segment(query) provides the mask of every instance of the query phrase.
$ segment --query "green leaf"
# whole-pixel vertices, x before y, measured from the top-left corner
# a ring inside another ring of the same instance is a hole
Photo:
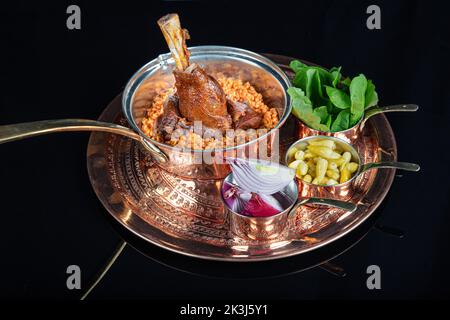
[[[321,121],[319,121],[323,124],[325,124],[329,116],[327,108],[327,106],[320,106],[322,107],[315,108],[313,111],[313,112],[316,116],[320,117]]]
[[[349,96],[342,90],[327,86],[326,87],[326,91],[328,96],[330,100],[334,106],[340,109],[345,109],[350,108],[351,104],[351,101]]]
[[[287,91],[290,96],[292,100],[292,113],[310,127],[317,130],[324,131],[329,131],[329,128],[324,125],[319,122],[321,122],[321,118],[313,112],[312,104],[309,98],[307,97],[302,89],[293,87],[290,87]]]
[[[288,88],[288,94],[289,94],[292,100],[292,113],[298,118],[302,120],[303,115],[305,115],[311,113],[312,115],[312,104],[308,97],[307,97],[302,89],[293,87]]]
[[[321,78],[317,69],[309,69],[307,72],[307,82],[306,93],[308,97],[309,97],[313,104],[313,106],[320,106],[325,105],[327,101],[324,97]]]
[[[378,96],[376,91],[375,90],[375,86],[371,80],[368,80],[367,85],[367,89],[365,95],[365,109],[372,107],[378,104]]]
[[[306,73],[308,69],[307,68],[303,68],[296,72],[296,74],[293,80],[293,82],[294,86],[295,86],[302,89],[302,90],[306,91],[307,80]]]
[[[303,67],[304,68],[308,66],[298,60],[292,60],[290,63],[290,68],[296,73],[300,71]]]
[[[331,131],[336,132],[345,130],[349,128],[350,120],[350,111],[347,109],[345,109],[340,112],[333,123],[331,127]]]
[[[321,83],[331,86],[333,81],[335,80],[336,74],[332,74],[331,71],[336,72],[336,71],[340,72],[340,68],[333,68],[329,71],[323,68],[316,66],[309,66],[297,60],[293,60],[290,64],[290,67],[296,74],[293,81],[294,85],[301,88],[306,92],[306,79],[305,81],[306,73],[310,70],[315,70],[317,73]]]
[[[342,67],[333,67],[328,71],[331,73],[333,73],[335,71],[339,71],[340,72]]]
[[[341,84],[346,87],[350,87],[351,83],[351,79],[348,77],[341,81]]]
[[[328,115],[328,117],[325,123],[325,124],[329,129],[331,126],[332,120],[332,116],[330,115]]]
[[[332,85],[335,89],[336,88],[338,84],[341,79],[342,75],[341,74],[341,67],[335,68],[337,67],[333,67],[330,71],[331,74],[333,79],[332,80]]]
[[[306,72],[306,85],[305,94],[311,99],[313,88],[313,83],[314,79],[317,74],[317,71],[314,69],[308,69]]]
[[[359,121],[362,116],[364,112],[365,102],[365,95],[367,87],[367,81],[366,77],[362,74],[356,77],[351,81],[350,88],[350,95],[351,103],[350,114],[351,112],[350,121],[351,126],[355,124]]]
[[[309,100],[305,95],[305,92],[300,88],[293,87],[289,87],[287,91],[291,98],[292,99],[294,100],[301,99]],[[304,98],[306,97],[306,99]],[[310,104],[310,101],[309,102]]]
[[[332,85],[334,78],[333,74],[329,71],[323,68],[318,67],[314,67],[317,71],[323,85]]]

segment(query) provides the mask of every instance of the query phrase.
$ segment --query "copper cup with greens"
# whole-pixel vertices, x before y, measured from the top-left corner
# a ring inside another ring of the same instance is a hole
[[[318,66],[309,66],[297,60],[290,62],[291,69],[296,73],[291,86],[288,90],[292,103],[292,113],[300,120],[299,129],[299,138],[315,135],[328,136],[340,138],[350,143],[355,143],[369,118],[380,113],[400,111],[401,112],[413,112],[418,110],[418,106],[414,104],[403,104],[380,107],[378,103],[378,96],[374,83],[361,74],[352,78],[342,76],[341,67],[328,70]]]

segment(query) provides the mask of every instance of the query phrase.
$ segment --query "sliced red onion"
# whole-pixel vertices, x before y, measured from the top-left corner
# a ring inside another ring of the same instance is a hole
[[[234,212],[246,215],[258,217],[267,217],[279,213],[292,205],[292,200],[286,194],[281,192],[270,195],[251,193],[246,192],[242,190],[236,185],[226,182],[223,184],[222,193],[226,206]]]
[[[279,210],[273,207],[265,201],[257,194],[253,193],[251,198],[246,204],[244,208],[240,213],[244,215],[252,216],[257,217],[268,217],[276,214],[280,212],[282,210]]]
[[[247,192],[269,195],[274,194],[284,189],[295,177],[295,170],[279,164],[267,161],[252,159],[227,158],[233,172],[233,177],[238,187]]]
[[[275,197],[271,195],[259,194],[260,197],[262,201],[263,201],[275,209],[279,212],[283,211],[284,209],[282,205]]]
[[[232,181],[224,183],[222,190],[226,205],[233,211],[245,215],[257,217],[266,217],[274,215],[284,210],[291,205],[293,200],[289,198],[281,191],[291,183],[295,177],[295,170],[279,164],[261,160],[251,160],[236,158],[227,158],[233,172]]]

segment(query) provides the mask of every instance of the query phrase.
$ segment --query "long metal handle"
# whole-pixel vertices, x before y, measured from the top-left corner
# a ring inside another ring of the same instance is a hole
[[[128,128],[116,124],[84,119],[61,119],[59,120],[48,120],[0,126],[0,144],[37,136],[47,134],[60,132],[83,131],[96,131],[112,133],[126,136],[143,144],[144,146],[157,161],[163,163],[168,161],[168,156],[151,142],[143,139],[140,135]]]
[[[317,204],[324,205],[341,209],[351,212],[353,212],[357,209],[357,205],[354,204],[350,202],[347,202],[333,199],[321,198],[308,198],[297,201],[297,202],[291,210],[289,214],[290,215],[294,215],[298,207],[305,204]]]
[[[387,161],[385,162],[377,162],[364,164],[361,169],[361,173],[365,171],[377,168],[393,168],[408,171],[416,172],[420,170],[420,166],[418,164],[405,162],[397,162]]]
[[[401,104],[399,105],[393,105],[389,106],[379,107],[378,106],[370,108],[366,110],[365,111],[364,117],[361,124],[361,129],[365,127],[364,126],[367,120],[371,117],[377,114],[389,112],[415,112],[419,109],[418,105],[412,104]]]

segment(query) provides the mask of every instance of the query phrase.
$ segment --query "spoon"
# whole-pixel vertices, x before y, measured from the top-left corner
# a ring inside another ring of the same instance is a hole
[[[116,124],[97,121],[84,119],[61,119],[59,120],[48,120],[0,126],[0,144],[51,133],[62,132],[85,131],[95,131],[111,133],[122,135],[130,138],[141,143],[150,154],[160,163],[165,163],[169,160],[167,155],[157,147],[149,140],[141,136],[132,130],[128,128]]]

